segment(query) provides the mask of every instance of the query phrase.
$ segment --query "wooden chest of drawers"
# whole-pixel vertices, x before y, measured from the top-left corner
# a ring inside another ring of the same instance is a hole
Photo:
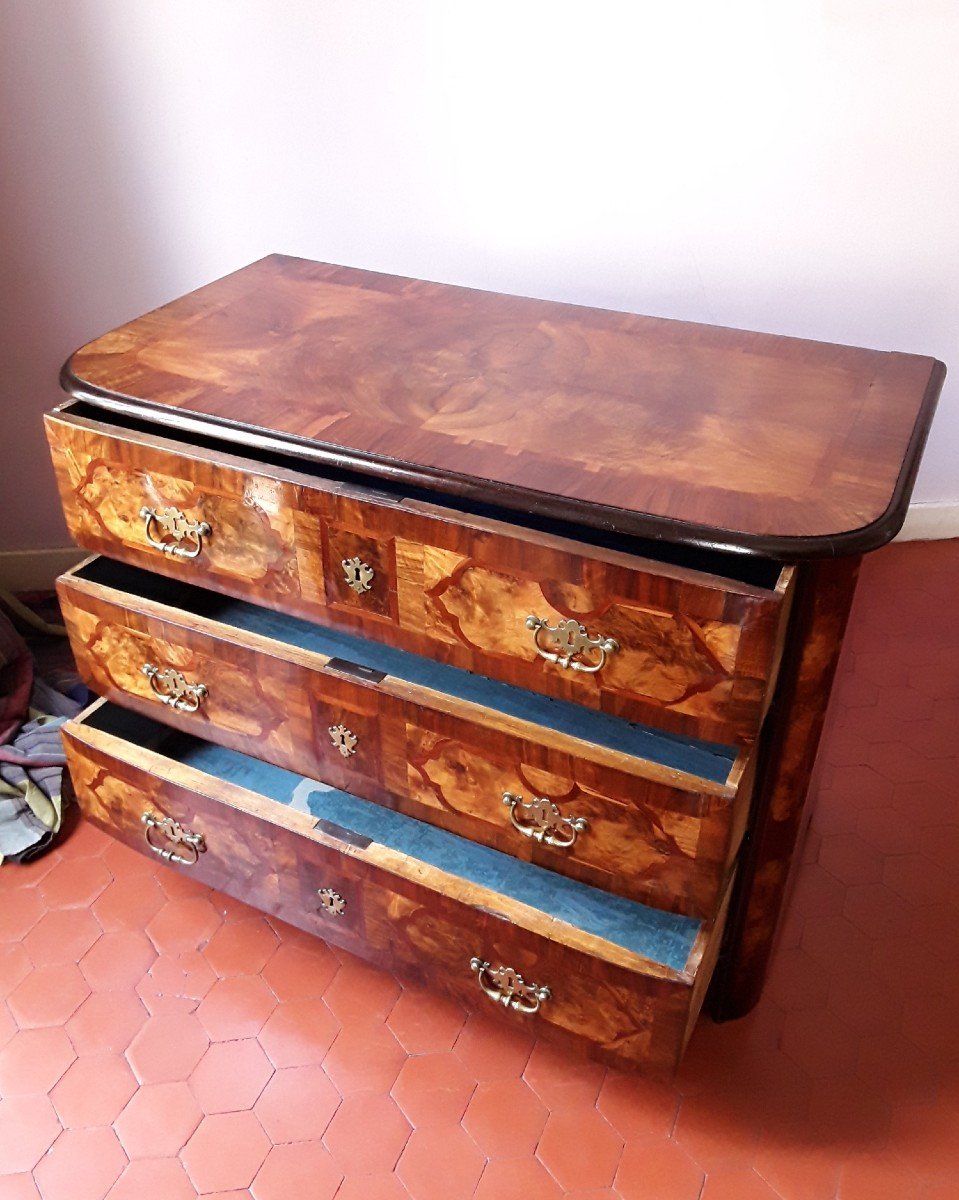
[[[89,344],[63,370],[70,401],[48,417],[48,437],[71,535],[96,555],[58,582],[79,669],[101,700],[65,731],[72,778],[85,815],[119,837],[299,925],[436,988],[542,1029],[606,1061],[665,1071],[676,1065],[710,984],[714,1016],[737,1016],[757,998],[778,917],[860,555],[889,539],[901,523],[944,368],[933,361],[521,300],[272,256]]]

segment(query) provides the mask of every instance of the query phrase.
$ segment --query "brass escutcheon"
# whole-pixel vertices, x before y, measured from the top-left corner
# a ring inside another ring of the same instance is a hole
[[[149,811],[145,811],[140,819],[145,828],[145,839],[150,849],[162,859],[186,867],[193,867],[197,862],[200,854],[207,851],[203,835],[187,830],[172,818],[159,816]],[[167,845],[158,844],[152,839],[154,830],[167,841]],[[172,847],[182,847],[186,853],[182,855]]]
[[[358,742],[357,736],[344,725],[330,726],[328,731],[333,745],[339,752],[342,757],[347,758],[355,754]]]
[[[516,830],[524,836],[542,844],[565,849],[574,846],[578,835],[588,829],[588,821],[584,817],[565,817],[553,802],[544,797],[535,797],[529,802],[524,802],[522,797],[507,791],[502,796],[503,803],[509,807],[511,823]]]
[[[372,567],[361,561],[360,557],[356,556],[349,559],[342,560],[342,565],[348,586],[358,595],[371,590],[373,578],[375,573]]]
[[[526,627],[534,632],[534,645],[539,655],[544,659],[561,667],[588,673],[598,672],[605,664],[608,656],[621,648],[616,640],[602,635],[590,637],[585,627],[574,619],[562,619],[554,628],[544,619],[531,614],[525,620]],[[586,656],[595,651],[598,655],[592,661]],[[541,634],[545,634],[548,641],[545,646],[541,640]]]
[[[470,961],[471,968],[477,975],[479,984],[484,992],[491,1000],[515,1011],[530,1015],[537,1013],[541,1004],[552,997],[549,987],[526,983],[522,976],[512,968],[507,966],[491,967],[490,963],[474,956]]]
[[[190,713],[196,712],[208,694],[208,688],[202,683],[190,683],[179,670],[172,668],[161,669],[150,663],[142,665],[141,672],[149,679],[151,689],[156,697],[163,703],[179,711]]]
[[[144,521],[145,536],[150,545],[161,552],[185,559],[196,559],[203,548],[203,538],[211,534],[212,528],[207,522],[191,520],[180,510],[174,507],[156,509],[144,506],[139,514]],[[173,541],[160,540],[165,537]]]
[[[339,917],[344,915],[347,902],[343,896],[333,889],[329,888],[321,888],[317,892],[321,907],[328,915]]]

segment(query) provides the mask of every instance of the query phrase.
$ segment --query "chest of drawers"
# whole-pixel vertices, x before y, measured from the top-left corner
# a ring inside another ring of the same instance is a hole
[[[446,993],[527,1022],[603,1060],[660,1071],[675,1067],[709,988],[714,1016],[738,1016],[756,1000],[775,932],[860,556],[893,536],[901,523],[944,370],[934,359],[864,351],[495,295],[273,256],[137,320],[78,351],[62,373],[70,400],[46,419],[60,492],[72,537],[96,555],[58,581],[64,615],[83,677],[103,699],[65,729],[72,778],[83,813],[115,835],[275,914]]]

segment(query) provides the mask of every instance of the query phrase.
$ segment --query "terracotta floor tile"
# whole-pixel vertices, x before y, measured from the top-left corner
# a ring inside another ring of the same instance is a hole
[[[299,945],[281,944],[269,959],[262,972],[263,977],[279,1000],[286,1001],[305,999],[316,999],[322,997],[339,969],[339,963],[328,948],[319,943],[316,948],[308,949]]]
[[[53,966],[38,967],[11,992],[6,1002],[12,1015],[22,1029],[65,1024],[91,992],[76,964],[63,964]]]
[[[102,929],[91,912],[83,908],[48,911],[24,938],[23,945],[33,964],[38,966],[76,964],[102,935]]]
[[[435,1124],[444,1125],[460,1121],[470,1100],[476,1084],[456,1057],[450,1053],[408,1057],[403,1064],[391,1091],[392,1096],[414,1128]]]
[[[256,1038],[211,1044],[190,1078],[192,1089],[203,1111],[208,1114],[244,1110],[252,1107],[273,1074],[274,1068]]]
[[[490,1158],[504,1158],[529,1157],[534,1153],[546,1123],[549,1111],[521,1078],[487,1082],[476,1086],[461,1123],[484,1154]]]
[[[780,1129],[768,1130],[763,1134],[753,1160],[753,1168],[770,1186],[781,1200],[833,1200],[838,1185],[839,1169],[838,1156],[828,1144],[818,1140],[805,1141],[792,1123],[784,1122]]]
[[[595,1105],[618,1133],[626,1140],[636,1137],[645,1137],[652,1133],[670,1134],[674,1126],[681,1098],[673,1084],[610,1070],[607,1074]]]
[[[787,1011],[820,1007],[827,1002],[830,980],[829,972],[820,964],[810,957],[806,951],[800,947],[781,950],[774,958],[766,985],[766,995]]]
[[[51,872],[38,883],[38,893],[44,904],[49,908],[89,907],[111,882],[112,876],[109,868],[101,858],[69,858],[57,864]]]
[[[216,981],[216,976],[201,952],[194,950],[173,954],[160,954],[136,986],[135,990],[150,1014],[195,1012]]]
[[[233,975],[260,973],[277,948],[278,941],[271,927],[263,916],[256,917],[221,925],[214,933],[202,953],[215,973],[221,978]]]
[[[12,889],[4,895],[0,906],[0,942],[20,942],[40,920],[47,910],[44,901],[34,889]]]
[[[110,836],[87,820],[79,819],[71,829],[71,818],[68,814],[63,826],[64,835],[70,839],[70,856],[76,858],[101,857],[113,841]]]
[[[391,1172],[387,1174],[353,1176],[345,1179],[336,1195],[336,1200],[409,1200],[409,1193],[397,1176]],[[526,1200],[535,1200],[532,1196]],[[17,1196],[12,1200],[20,1200]]]
[[[340,1096],[322,1068],[313,1066],[278,1069],[274,1074],[262,1092],[253,1109],[263,1128],[275,1144],[297,1141],[318,1140],[323,1136],[340,1102]]]
[[[117,1118],[114,1127],[129,1159],[174,1157],[184,1146],[202,1119],[201,1110],[188,1084],[183,1082],[148,1084],[141,1086]]]
[[[734,1168],[709,1172],[700,1200],[783,1200],[754,1170],[747,1168]]]
[[[195,1188],[201,1193],[249,1188],[266,1158],[270,1148],[270,1141],[252,1112],[213,1115],[205,1117],[181,1153],[180,1157]]]
[[[471,1197],[485,1167],[485,1160],[473,1141],[460,1125],[453,1123],[414,1130],[398,1163],[397,1172],[413,1200],[447,1200],[451,1197]]]
[[[193,1014],[163,1014],[148,1018],[127,1049],[127,1057],[140,1083],[176,1082],[188,1079],[208,1047],[209,1040],[202,1026]]]
[[[258,1040],[275,1067],[321,1064],[340,1030],[339,1024],[322,1000],[295,1000],[279,1003],[258,1035]]]
[[[102,1200],[127,1165],[127,1159],[112,1128],[84,1128],[64,1131],[34,1170],[34,1176],[44,1200]]]
[[[206,899],[212,898],[213,889],[199,880],[186,869],[178,869],[167,866],[157,866],[156,876],[164,893],[172,901]],[[152,855],[150,861],[157,861]],[[218,912],[218,924],[221,917]]]
[[[150,876],[155,878],[166,870],[155,856],[141,853],[114,839],[110,839],[107,847],[103,852],[101,858],[115,878],[122,879],[137,876]]]
[[[115,878],[93,904],[92,912],[101,927],[107,932],[119,930],[134,930],[141,933],[166,902],[166,897],[153,874],[135,873]]]
[[[61,1123],[65,1129],[110,1125],[114,1122],[136,1090],[138,1085],[125,1059],[118,1054],[85,1055],[76,1059],[49,1094]]]
[[[850,971],[835,974],[830,984],[827,1007],[855,1037],[857,1050],[861,1035],[898,1030],[903,1005],[900,997],[886,989],[881,980],[870,972],[859,973]]]
[[[132,930],[120,930],[103,934],[79,961],[80,971],[93,991],[128,991],[136,985],[155,960],[156,953],[151,943],[144,933]]]
[[[782,1040],[782,1051],[813,1078],[834,1078],[839,1075],[854,1074],[858,1052],[858,1038],[854,1031],[832,1012],[823,1007],[788,1014]]]
[[[884,1154],[866,1153],[846,1161],[841,1171],[839,1194],[840,1200],[904,1200],[908,1197],[919,1197],[921,1185],[916,1175],[892,1155]]]
[[[27,1172],[17,1174],[0,1175],[0,1200],[42,1200],[32,1175]]]
[[[4,1001],[0,1000],[0,1050],[2,1050],[13,1038],[18,1031],[18,1027]]]
[[[222,1041],[256,1037],[276,1007],[276,998],[264,980],[258,976],[233,976],[216,981],[197,1009],[196,1016],[212,1041]]]
[[[707,1170],[736,1165],[741,1160],[750,1160],[758,1140],[764,1114],[754,1109],[738,1092],[728,1091],[686,1096],[682,1102],[673,1135],[675,1142],[700,1166]]]
[[[495,1020],[485,1012],[478,1011],[468,1014],[464,1026],[453,1047],[453,1053],[479,1082],[522,1075],[535,1043],[529,1029],[522,1029]]]
[[[437,1053],[451,1050],[464,1026],[466,1018],[465,1010],[454,1001],[434,995],[424,989],[410,987],[403,990],[389,1014],[386,1022],[407,1054]]]
[[[47,1094],[63,1076],[76,1058],[74,1048],[62,1027],[50,1027],[18,1030],[0,1051],[0,1097],[24,1094]]]
[[[331,1011],[344,1026],[359,1022],[372,1021],[385,1021],[400,996],[400,987],[394,977],[386,972],[351,956],[345,960],[322,994]]]
[[[612,1185],[624,1148],[623,1140],[595,1108],[565,1108],[551,1112],[535,1153],[554,1178],[566,1189],[604,1187]]]
[[[410,1136],[411,1127],[392,1099],[380,1093],[367,1093],[345,1098],[338,1108],[324,1134],[323,1141],[343,1173],[356,1175],[392,1172]]]
[[[667,1139],[650,1139],[630,1142],[625,1148],[615,1178],[615,1188],[625,1200],[699,1200],[704,1180],[704,1173],[675,1142]]]
[[[0,944],[0,1000],[5,1000],[9,994],[30,972],[33,968],[33,964],[22,943]],[[4,902],[0,899],[0,909]]]
[[[146,932],[159,954],[176,955],[204,949],[221,923],[221,919],[205,893],[188,897],[168,900],[146,926]],[[162,887],[164,883],[162,876],[160,882]]]
[[[545,1041],[540,1041],[534,1047],[523,1072],[523,1078],[549,1109],[556,1110],[565,1107],[579,1107],[595,1103],[605,1077],[605,1068],[593,1062],[571,1055],[563,1049]]]
[[[323,1063],[324,1069],[341,1095],[346,1096],[362,1091],[377,1090],[389,1092],[407,1058],[386,1024],[370,1024],[341,1029]]]
[[[560,1200],[567,1195],[536,1159],[519,1158],[512,1160],[500,1159],[487,1162],[474,1195],[476,1200],[538,1200]]]
[[[274,1146],[269,1152],[254,1181],[251,1189],[254,1200],[292,1200],[299,1197],[311,1200],[334,1200],[343,1176],[328,1152],[318,1143],[302,1142],[291,1144]]]
[[[130,1162],[107,1195],[106,1200],[195,1200],[196,1193],[180,1161],[175,1158],[152,1158]]]
[[[133,991],[125,993],[94,993],[85,1000],[66,1024],[66,1031],[78,1053],[91,1054],[102,1052],[124,1052],[146,1022],[149,1014]]]
[[[0,1168],[9,1174],[31,1171],[61,1133],[62,1129],[49,1098],[44,1095],[0,1096]]]

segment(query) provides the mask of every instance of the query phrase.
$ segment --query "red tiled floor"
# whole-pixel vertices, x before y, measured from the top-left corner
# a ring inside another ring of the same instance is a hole
[[[808,1200],[959,1200],[959,884],[959,636],[950,612],[959,584],[959,543],[894,547],[867,559],[823,744],[818,798],[766,991],[754,1014],[721,1027],[702,1020],[675,1080],[660,1081],[603,1069],[534,1040],[535,1027],[498,1023],[480,1005],[473,1013],[338,952],[82,825],[53,852],[27,867],[0,867],[0,1200],[191,1200],[269,1200],[278,1195],[349,1200]]]

